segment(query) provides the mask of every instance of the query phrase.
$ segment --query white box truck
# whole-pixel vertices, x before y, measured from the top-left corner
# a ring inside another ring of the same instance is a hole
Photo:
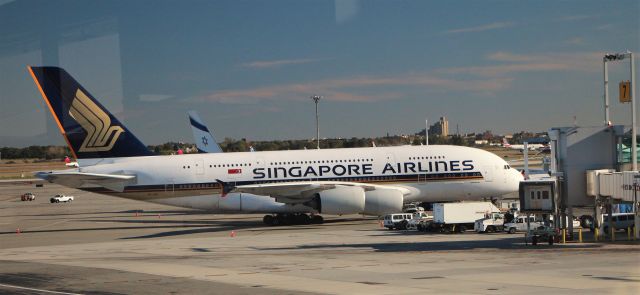
[[[443,232],[463,232],[469,229],[473,229],[476,220],[485,218],[495,212],[501,212],[498,208],[490,202],[460,202],[458,203],[437,203],[433,204],[433,217],[432,230]]]

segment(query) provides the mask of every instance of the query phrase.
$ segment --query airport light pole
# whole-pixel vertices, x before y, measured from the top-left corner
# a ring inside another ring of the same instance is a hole
[[[429,143],[429,140],[428,135],[429,137],[428,131],[429,127],[428,120],[427,118],[425,122],[426,123],[425,134],[425,143],[428,147]]]
[[[319,127],[318,110],[318,105],[319,101],[322,97],[323,96],[314,95],[310,97],[315,103],[315,108],[316,126],[316,130],[317,136],[316,134],[317,144],[317,149],[320,149]]]
[[[632,52],[628,51],[623,53],[607,54],[603,57],[604,69],[604,82],[605,90],[604,88],[605,104],[605,124],[609,126],[609,110],[608,87],[608,83],[607,62],[623,60],[628,57],[630,61],[630,69],[631,83],[630,87],[632,122],[632,151],[631,149],[632,157],[632,171],[638,171],[637,166],[637,141],[636,118],[635,95],[635,72],[634,57]]]

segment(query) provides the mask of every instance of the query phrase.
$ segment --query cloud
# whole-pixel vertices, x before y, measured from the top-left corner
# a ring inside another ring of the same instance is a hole
[[[304,83],[297,83],[269,86],[250,89],[229,90],[219,91],[199,97],[197,100],[230,104],[247,104],[270,100],[288,100],[293,101],[306,99],[311,95],[317,94],[323,95],[325,100],[349,102],[370,102],[399,99],[403,97],[403,93],[394,88],[409,87],[419,87],[425,92],[461,91],[470,92],[492,93],[506,88],[512,80],[511,78],[500,78],[465,80],[460,80],[437,77],[427,73],[410,73],[393,76],[366,76],[313,81]],[[375,87],[382,87],[387,90],[371,94]]]
[[[175,97],[171,95],[155,94],[141,94],[140,96],[140,100],[146,102],[157,102],[173,98]]]
[[[199,101],[223,103],[228,104],[253,104],[270,101],[299,101],[306,100],[312,95],[323,95],[325,100],[348,102],[371,102],[395,100],[407,97],[407,89],[417,90],[424,94],[435,93],[463,93],[471,95],[493,94],[508,88],[517,78],[516,74],[534,72],[578,71],[601,71],[601,59],[602,53],[596,52],[569,53],[519,54],[507,52],[496,52],[485,56],[485,60],[492,61],[492,65],[483,66],[453,67],[437,69],[430,72],[404,73],[393,75],[379,75],[353,76],[340,79],[328,79],[268,86],[246,89],[232,89],[216,91],[194,98]]]
[[[566,15],[568,16],[564,16],[554,19],[557,21],[564,22],[577,21],[589,19],[594,18],[594,16],[588,15]]]
[[[585,43],[583,38],[579,37],[573,37],[564,41],[565,44],[572,45],[582,45]]]
[[[259,69],[268,68],[273,68],[285,66],[289,65],[293,65],[311,63],[320,61],[320,59],[285,59],[281,60],[261,61],[255,61],[241,64],[240,67]]]
[[[454,34],[461,33],[476,32],[492,30],[500,29],[510,27],[514,25],[514,23],[512,22],[496,22],[488,24],[472,27],[463,28],[448,30],[443,33],[448,34]]]
[[[613,28],[614,26],[613,24],[609,23],[608,24],[604,24],[597,26],[596,25],[596,30],[608,30]]]
[[[601,66],[602,53],[596,52],[570,53],[560,53],[530,54],[524,55],[505,52],[498,52],[487,55],[486,59],[491,61],[504,62],[507,64],[502,64],[483,66],[459,67],[444,68],[438,71],[449,74],[469,74],[484,77],[490,77],[511,76],[518,73],[536,72],[575,71],[599,71]]]
[[[495,61],[512,62],[527,62],[531,61],[536,60],[536,57],[532,55],[520,55],[507,52],[497,52],[487,55],[487,59]]]

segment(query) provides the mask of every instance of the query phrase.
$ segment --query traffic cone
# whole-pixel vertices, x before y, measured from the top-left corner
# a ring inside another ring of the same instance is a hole
[[[382,221],[380,219],[379,224],[380,228],[383,228],[384,226]]]
[[[236,232],[235,231],[231,231],[230,233],[230,237],[235,237],[236,236]]]
[[[17,228],[16,230],[16,234],[18,234],[18,236],[21,232],[20,228]]]

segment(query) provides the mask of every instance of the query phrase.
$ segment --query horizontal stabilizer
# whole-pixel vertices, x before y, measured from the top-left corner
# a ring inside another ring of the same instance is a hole
[[[38,172],[34,176],[50,182],[77,188],[86,185],[94,185],[101,186],[114,191],[123,192],[126,185],[133,184],[136,182],[136,175],[112,174],[86,173],[75,170],[60,170],[62,171]]]

